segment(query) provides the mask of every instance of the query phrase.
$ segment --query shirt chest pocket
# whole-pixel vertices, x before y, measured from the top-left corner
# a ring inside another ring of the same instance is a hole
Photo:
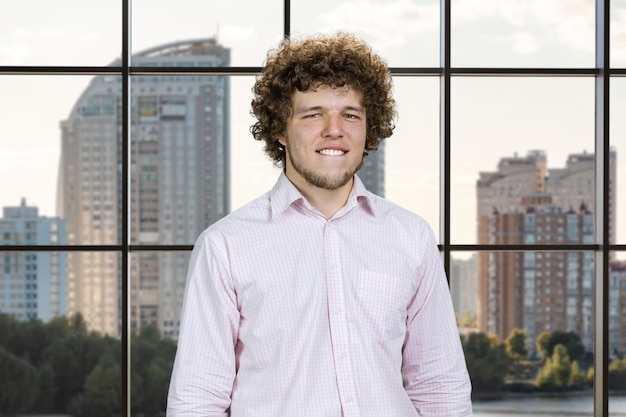
[[[408,305],[412,297],[412,289],[409,280],[405,277],[398,277],[371,271],[359,271],[356,295],[356,302],[358,313],[364,324],[380,344],[398,337],[404,338]]]

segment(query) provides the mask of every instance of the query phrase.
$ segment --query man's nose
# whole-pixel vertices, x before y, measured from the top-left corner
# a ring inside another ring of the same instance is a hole
[[[323,136],[329,138],[338,138],[343,136],[343,131],[342,120],[340,115],[328,115],[325,120]]]

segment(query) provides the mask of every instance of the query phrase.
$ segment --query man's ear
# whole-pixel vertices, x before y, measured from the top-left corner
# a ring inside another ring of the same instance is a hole
[[[284,146],[286,146],[285,136],[283,135],[277,135],[277,141]]]

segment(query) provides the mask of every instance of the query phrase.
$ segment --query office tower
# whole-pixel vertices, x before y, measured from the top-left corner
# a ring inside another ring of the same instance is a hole
[[[610,263],[609,284],[609,355],[612,357],[624,357],[626,354],[626,261],[614,261]]]
[[[470,259],[451,259],[450,272],[450,288],[451,296],[455,312],[462,320],[468,317],[476,318],[477,310],[477,266],[476,255],[472,255]]]
[[[382,197],[385,195],[385,159],[385,142],[381,142],[379,148],[374,152],[364,157],[363,165],[358,174],[359,178],[361,179],[368,190]]]
[[[0,311],[13,316],[20,320],[38,319],[45,322],[53,318],[67,315],[66,291],[67,267],[67,257],[65,253],[55,252],[7,252],[0,255]],[[37,207],[27,206],[23,198],[19,207],[3,207],[3,216],[0,220],[0,245],[62,245],[66,243],[66,224],[63,219],[57,218],[39,217]]]
[[[131,154],[130,235],[131,243],[137,245],[192,244],[203,229],[229,212],[230,196],[229,173],[229,79],[223,76],[152,74],[131,77]],[[121,85],[119,77],[105,75],[95,77],[76,103],[68,119],[62,122],[62,151],[58,188],[58,213],[68,220],[68,243],[85,245],[121,244],[121,177],[122,140]],[[176,337],[189,254],[185,252],[139,251],[131,253],[131,328],[136,329],[149,325],[157,325],[165,335]],[[90,329],[112,335],[119,335],[121,319],[120,296],[120,257],[116,252],[71,253],[69,264],[68,310],[83,313]],[[132,58],[133,66],[162,67],[204,67],[227,66],[230,60],[230,50],[221,46],[213,39],[197,39],[166,44],[135,54]]]
[[[595,177],[593,156],[585,153],[570,155],[564,169],[547,169],[545,152],[533,151],[525,157],[502,158],[496,172],[482,173],[477,183],[478,225],[478,244],[590,244],[594,242]],[[576,331],[587,349],[592,349],[592,318],[593,252],[510,252],[483,253],[479,259],[479,330],[497,334],[501,338],[506,338],[514,328],[526,329],[529,347],[533,350],[535,338],[544,330]],[[610,211],[615,214],[615,182],[611,181]],[[615,174],[616,152],[611,150],[610,169]],[[615,230],[615,219],[611,218],[611,230]]]

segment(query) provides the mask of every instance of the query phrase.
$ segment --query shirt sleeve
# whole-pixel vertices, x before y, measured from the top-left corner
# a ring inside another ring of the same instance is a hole
[[[464,417],[472,415],[471,396],[471,386],[460,339],[441,257],[436,245],[432,232],[429,228],[422,239],[422,255],[417,274],[418,286],[415,296],[408,307],[407,330],[403,353],[403,363],[402,370],[405,389],[420,416],[429,416]]]
[[[169,390],[166,417],[198,416],[209,417],[227,416],[231,401],[231,396],[236,370],[235,348],[239,324],[239,313],[224,240],[219,233],[204,232],[198,239],[191,255],[183,304],[177,350]]]

